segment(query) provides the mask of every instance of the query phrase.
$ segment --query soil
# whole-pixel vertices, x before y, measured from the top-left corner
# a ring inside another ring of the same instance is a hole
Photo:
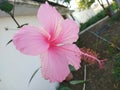
[[[81,47],[84,47],[92,49],[98,53],[99,53],[100,59],[108,58],[106,59],[109,59],[105,62],[104,67],[103,69],[99,69],[98,65],[97,64],[93,65],[88,65],[87,63],[87,70],[86,68],[87,77],[86,75],[87,80],[85,90],[120,90],[120,81],[115,79],[113,76],[113,71],[115,59],[116,54],[120,53],[120,49],[119,51],[115,46],[120,47],[120,21],[115,21],[111,23],[109,21],[109,17],[108,19],[101,22],[93,27],[92,28],[81,35],[80,34],[79,44],[77,44]],[[73,80],[83,80],[84,76],[84,65],[82,62],[81,66],[83,66],[77,71],[72,72],[74,77]],[[83,90],[83,84],[79,84],[73,85],[68,82],[65,82],[65,81],[60,84],[63,86],[68,87],[72,90]],[[111,44],[107,43],[106,41],[102,40],[101,39],[97,37],[93,34],[91,32],[97,33],[100,36],[106,39],[111,42],[113,43]],[[69,89],[64,89],[67,90]]]

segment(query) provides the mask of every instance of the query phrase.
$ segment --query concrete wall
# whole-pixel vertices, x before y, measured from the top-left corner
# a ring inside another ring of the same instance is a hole
[[[39,56],[29,56],[21,54],[20,52],[16,50],[13,44],[14,43],[10,43],[10,44],[6,46],[6,44],[13,36],[17,31],[16,25],[12,19],[8,17],[0,17],[0,90],[56,90],[56,86],[58,86],[58,83],[51,83],[43,78],[42,79],[41,71],[37,72],[37,73],[33,79],[30,85],[28,87],[28,83],[31,76],[35,70],[39,67],[40,67],[40,60]],[[20,24],[28,23],[32,25],[39,25],[39,22],[38,22],[36,17],[34,16],[28,16],[20,17],[20,16],[16,18]],[[5,30],[5,28],[8,28],[8,31]]]
[[[77,10],[71,14],[75,17],[73,18],[76,18],[77,19],[79,23],[84,23],[85,22],[93,16],[95,16],[95,11],[94,13],[93,9],[88,9],[81,11]]]

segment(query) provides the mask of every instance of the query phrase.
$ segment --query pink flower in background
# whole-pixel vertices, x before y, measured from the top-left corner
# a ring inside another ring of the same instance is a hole
[[[41,60],[42,72],[44,78],[48,79],[52,82],[58,81],[56,82],[62,82],[68,75],[70,73],[68,65],[70,64],[74,66],[76,70],[79,69],[81,60],[80,62],[81,54],[80,49],[74,44],[73,44],[78,38],[79,27],[77,25],[73,20],[68,19],[64,20],[60,14],[59,14],[55,8],[46,3],[47,4],[42,4],[39,9],[38,12],[37,16],[40,23],[40,26],[38,27],[27,25],[28,26],[23,26],[15,35],[13,39],[13,42],[17,49],[21,52],[28,55],[39,55],[41,56]]]

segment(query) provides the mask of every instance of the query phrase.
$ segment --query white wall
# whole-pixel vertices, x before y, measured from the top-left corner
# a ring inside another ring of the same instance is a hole
[[[3,17],[1,18],[0,19],[0,90],[56,90],[56,86],[58,86],[58,83],[51,83],[43,78],[40,71],[36,74],[32,81],[30,85],[28,87],[28,82],[31,76],[35,70],[39,67],[40,67],[40,60],[39,56],[29,56],[21,54],[20,52],[16,50],[13,44],[14,43],[10,43],[10,44],[6,46],[6,44],[11,38],[12,40],[13,34],[17,32],[16,24],[13,22],[11,18],[7,17]],[[28,23],[32,25],[39,25],[39,24],[36,17],[34,16],[25,16],[23,17],[17,17],[17,19],[21,24],[26,23]],[[6,26],[8,28],[10,29],[7,31],[5,31]]]
[[[93,16],[95,16],[95,11],[94,13],[93,9],[88,9],[81,11],[77,10],[71,14],[80,22],[78,23],[84,23],[85,22]]]

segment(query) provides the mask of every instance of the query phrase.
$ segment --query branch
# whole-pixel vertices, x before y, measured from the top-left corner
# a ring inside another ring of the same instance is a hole
[[[8,13],[15,22],[17,25],[19,29],[21,27],[17,21],[12,13]]]

